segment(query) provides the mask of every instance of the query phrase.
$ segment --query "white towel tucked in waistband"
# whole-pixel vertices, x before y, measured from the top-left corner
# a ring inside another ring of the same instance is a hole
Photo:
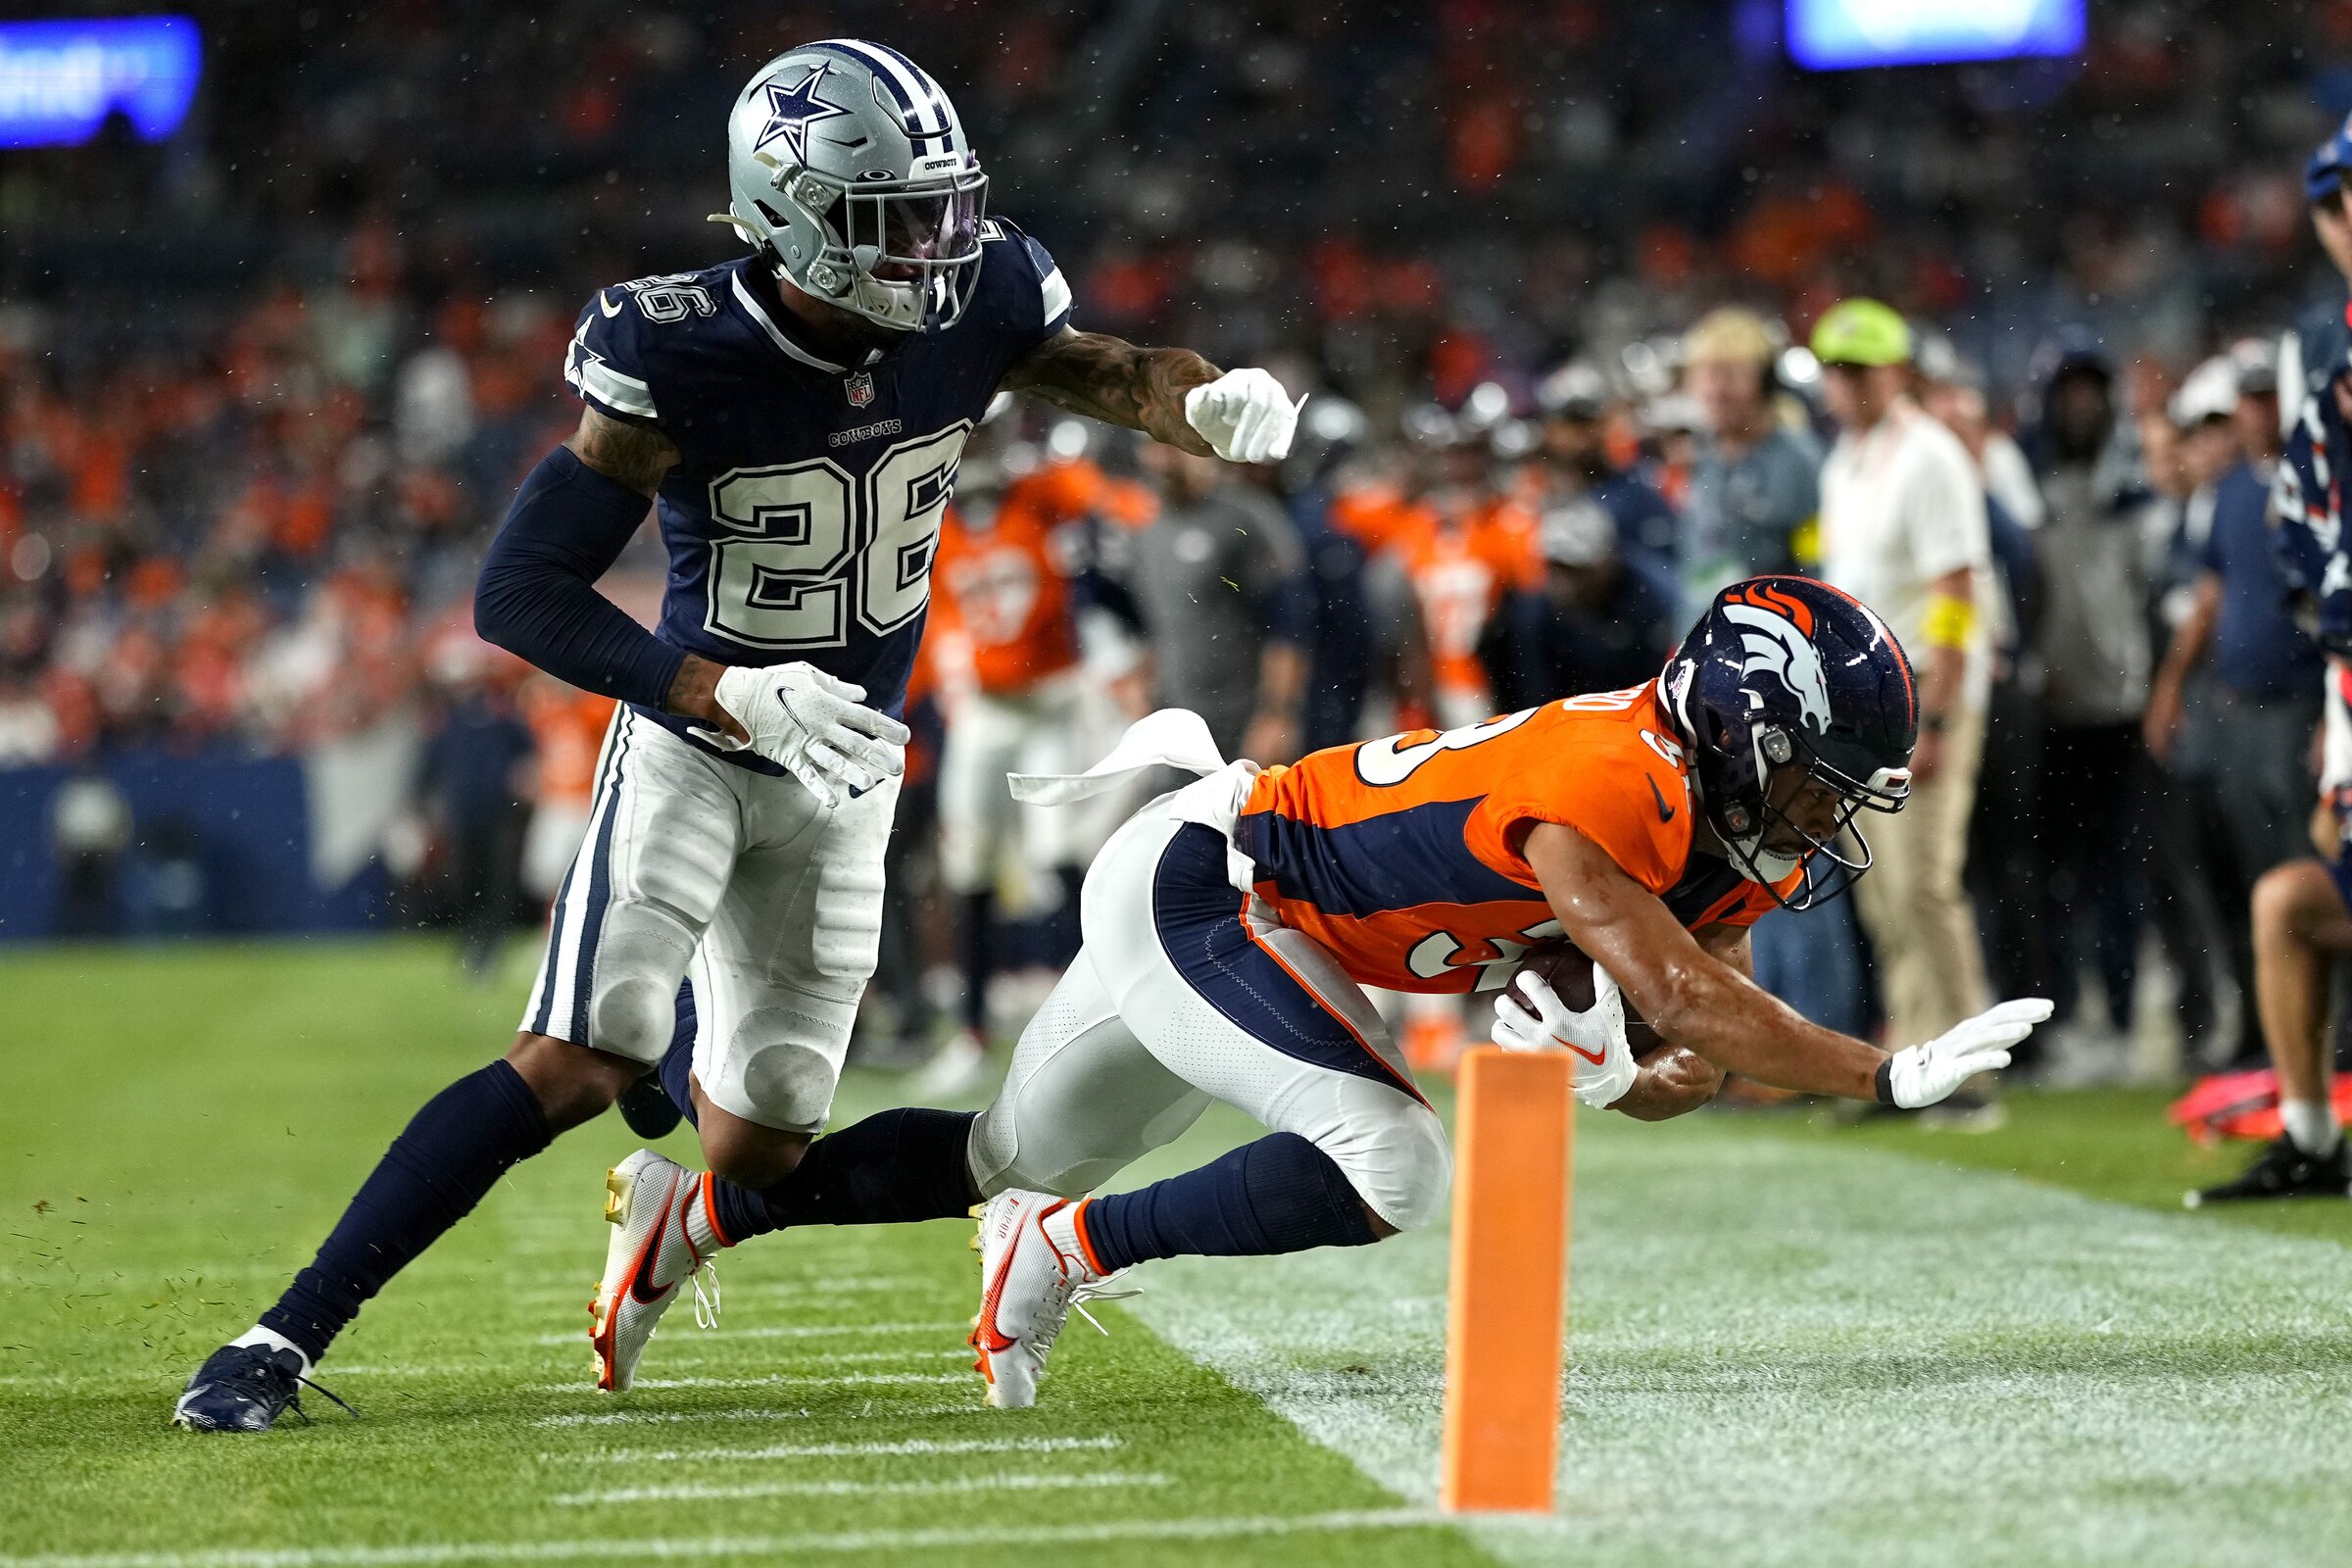
[[[1023,804],[1052,807],[1091,798],[1123,786],[1153,767],[1167,766],[1201,776],[1167,799],[1163,808],[1167,816],[1211,827],[1227,840],[1228,879],[1238,891],[1249,893],[1254,878],[1254,862],[1231,846],[1235,821],[1259,768],[1248,759],[1227,763],[1201,716],[1188,710],[1164,708],[1133,723],[1108,755],[1081,774],[1009,774],[1006,779],[1013,798]]]

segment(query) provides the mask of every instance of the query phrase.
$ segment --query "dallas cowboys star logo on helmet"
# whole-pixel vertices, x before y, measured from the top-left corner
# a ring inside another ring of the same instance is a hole
[[[772,82],[763,89],[769,115],[754,145],[754,152],[765,149],[772,141],[782,140],[793,164],[806,165],[808,127],[821,121],[848,115],[853,111],[817,97],[816,89],[831,70],[828,64],[820,63],[804,79],[789,89]]]

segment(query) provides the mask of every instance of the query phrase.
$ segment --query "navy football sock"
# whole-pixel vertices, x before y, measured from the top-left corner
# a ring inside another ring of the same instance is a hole
[[[533,1092],[511,1064],[501,1059],[452,1084],[421,1107],[370,1173],[317,1254],[260,1324],[298,1345],[314,1361],[393,1275],[467,1213],[514,1164],[546,1149],[553,1135]]]
[[[963,1215],[978,1200],[970,1182],[965,1153],[974,1113],[905,1107],[879,1113],[812,1142],[795,1171],[771,1187],[758,1191],[717,1179],[711,1186],[717,1227],[731,1243],[790,1226],[899,1223]]]
[[[1358,1195],[1335,1161],[1305,1137],[1279,1132],[1230,1152],[1200,1168],[1134,1191],[1096,1198],[1082,1210],[1085,1238],[1102,1269],[1112,1270],[1149,1259],[1181,1255],[1260,1255],[1293,1252],[1325,1246],[1364,1246],[1377,1240]]]
[[[693,991],[689,982],[682,983],[676,1001],[676,1016],[672,1039],[657,1069],[662,1088],[689,1123],[700,1126],[690,1084],[698,1017]]]

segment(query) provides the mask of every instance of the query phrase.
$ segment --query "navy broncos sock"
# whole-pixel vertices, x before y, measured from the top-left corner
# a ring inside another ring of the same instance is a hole
[[[771,1187],[758,1191],[720,1180],[711,1185],[717,1227],[730,1243],[790,1226],[909,1222],[963,1215],[976,1200],[964,1153],[975,1113],[906,1107],[882,1112],[812,1142],[795,1171]]]
[[[1377,1240],[1359,1197],[1338,1165],[1309,1140],[1293,1133],[1276,1133],[1230,1152],[1200,1168],[1134,1191],[1096,1198],[1081,1212],[1086,1241],[1100,1266],[1107,1272],[1149,1259],[1181,1255],[1260,1255],[1292,1252],[1327,1246],[1363,1246]]]
[[[419,1109],[367,1179],[308,1268],[303,1269],[277,1303],[262,1316],[261,1326],[285,1336],[316,1362],[360,1310],[397,1272],[466,1214],[514,1164],[546,1149],[553,1135],[534,1094],[512,1065],[502,1059],[448,1086]]]

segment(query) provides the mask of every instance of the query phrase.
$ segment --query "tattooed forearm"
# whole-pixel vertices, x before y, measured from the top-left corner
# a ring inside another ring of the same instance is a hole
[[[681,460],[681,453],[662,430],[612,418],[591,408],[584,410],[580,425],[565,444],[585,466],[650,497],[655,493],[667,470]]]
[[[1015,364],[1003,382],[1006,390],[1024,391],[1070,412],[1143,431],[1167,444],[1198,455],[1210,455],[1210,449],[1184,416],[1184,396],[1191,388],[1216,379],[1221,372],[1199,355],[1184,349],[1141,347],[1108,335],[1078,332],[1067,327]]]

